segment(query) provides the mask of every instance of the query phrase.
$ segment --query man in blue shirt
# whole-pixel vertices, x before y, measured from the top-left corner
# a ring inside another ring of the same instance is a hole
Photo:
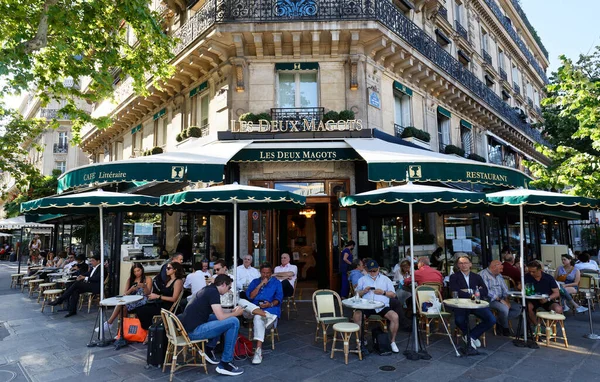
[[[255,279],[250,283],[246,292],[249,302],[245,300],[240,300],[239,305],[244,308],[244,318],[253,319],[254,340],[258,341],[252,364],[260,364],[262,361],[262,342],[263,344],[266,329],[273,325],[281,313],[281,302],[283,299],[283,291],[282,284],[277,278],[273,277],[273,269],[270,263],[263,263],[260,268],[261,277]],[[256,311],[258,307],[267,313],[263,316],[260,311]]]

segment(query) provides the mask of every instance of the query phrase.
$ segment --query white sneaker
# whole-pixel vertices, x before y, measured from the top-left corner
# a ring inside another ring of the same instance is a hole
[[[563,308],[563,312],[565,312],[565,313],[570,311],[571,310],[566,304]]]
[[[277,319],[277,316],[271,313],[267,312],[266,311],[266,315],[264,318],[266,322],[266,329],[270,329]]]
[[[391,349],[393,353],[399,353],[399,350],[396,343],[395,342],[391,342]]]
[[[481,346],[480,340],[471,338],[469,342],[467,342],[467,337],[465,336],[463,336],[463,341],[466,343],[470,343],[471,347],[474,349],[476,349]]]
[[[581,306],[576,309],[577,313],[583,313],[588,311],[589,309],[587,307]]]
[[[262,349],[260,348],[256,348],[254,356],[252,360],[252,364],[256,364],[255,365],[263,363],[262,362]]]
[[[104,322],[104,332],[107,333],[109,332],[109,329],[112,333],[113,324],[109,324],[108,322]],[[99,332],[99,328],[95,328],[95,332]]]

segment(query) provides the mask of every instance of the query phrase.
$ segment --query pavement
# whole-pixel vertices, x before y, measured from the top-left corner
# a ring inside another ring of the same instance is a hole
[[[210,364],[206,375],[202,368],[185,368],[175,373],[175,381],[211,381],[215,380],[266,381],[342,381],[346,382],[370,380],[427,381],[437,382],[452,381],[600,381],[600,342],[582,337],[589,332],[588,315],[567,316],[566,327],[569,344],[568,350],[559,342],[548,347],[540,343],[540,349],[518,348],[512,344],[511,339],[487,333],[487,347],[482,349],[481,355],[464,358],[457,358],[447,336],[433,335],[427,350],[432,360],[408,361],[402,354],[408,342],[408,333],[400,333],[397,343],[401,353],[389,356],[369,355],[361,362],[355,354],[349,356],[349,364],[345,366],[342,353],[336,353],[333,360],[323,349],[322,342],[314,343],[315,322],[311,302],[298,302],[299,313],[289,320],[282,318],[279,324],[279,340],[274,351],[265,346],[262,365],[252,365],[249,359],[234,362],[246,371],[240,377],[229,377],[218,375]],[[116,351],[113,347],[87,348],[98,309],[94,307],[89,315],[86,311],[65,319],[64,312],[54,313],[48,310],[41,314],[39,304],[19,290],[9,288],[11,273],[16,273],[16,263],[0,262],[0,382],[19,381],[168,381],[170,375],[156,368],[146,368],[146,347],[141,344],[133,344]],[[593,315],[596,332],[600,334],[600,314],[597,310]]]

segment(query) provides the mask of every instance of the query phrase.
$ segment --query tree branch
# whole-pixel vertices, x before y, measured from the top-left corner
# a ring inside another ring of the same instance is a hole
[[[23,52],[26,54],[30,54],[33,52],[45,47],[47,45],[48,27],[48,12],[50,7],[57,4],[58,0],[46,0],[41,13],[37,31],[36,36],[32,39],[22,44],[23,48]]]

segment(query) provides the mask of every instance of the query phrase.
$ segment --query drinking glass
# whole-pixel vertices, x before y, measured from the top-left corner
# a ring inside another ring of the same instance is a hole
[[[452,292],[452,296],[453,298],[455,303],[458,303],[458,291],[454,291]]]

